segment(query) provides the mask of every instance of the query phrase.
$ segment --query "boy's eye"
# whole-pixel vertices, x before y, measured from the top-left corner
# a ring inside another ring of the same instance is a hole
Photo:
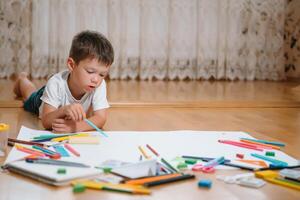
[[[105,77],[105,74],[100,74],[99,73],[100,77]]]
[[[95,72],[90,70],[89,70],[85,70],[87,71],[87,73],[91,74]]]

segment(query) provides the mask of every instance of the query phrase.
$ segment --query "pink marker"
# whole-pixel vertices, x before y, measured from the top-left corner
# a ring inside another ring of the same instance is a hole
[[[70,151],[70,152],[79,157],[80,155],[77,151],[68,144],[64,144],[64,147]]]

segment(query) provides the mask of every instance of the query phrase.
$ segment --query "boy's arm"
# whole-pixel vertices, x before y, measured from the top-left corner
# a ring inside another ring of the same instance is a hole
[[[88,118],[89,120],[95,124],[98,128],[102,128],[104,125],[106,121],[107,117],[107,109],[99,109],[101,110],[94,111],[92,116]],[[94,128],[93,128],[84,121],[77,121],[76,124],[76,132],[83,131],[87,131],[94,130]]]
[[[70,120],[62,118],[53,120],[52,127],[53,131],[58,132],[66,132],[64,133],[73,132],[79,132],[84,131],[95,130],[84,121],[82,120]],[[107,115],[107,109],[102,109],[94,112],[92,116],[88,118],[88,119],[94,123],[97,127],[102,128],[106,121]]]
[[[65,123],[68,129],[72,132],[76,131],[76,122],[82,120],[86,117],[86,113],[85,113],[81,104],[77,104],[77,103],[64,106],[57,108],[54,107],[46,103],[45,103],[43,107],[42,113],[42,117],[41,115],[43,126],[47,129],[54,129],[53,125],[57,122],[57,119],[60,123],[63,120],[67,119],[66,121],[69,123]]]
[[[64,107],[62,107],[56,108],[46,103],[45,102],[43,106],[41,120],[43,125],[45,129],[52,129],[52,124],[54,120],[60,118],[65,118]]]

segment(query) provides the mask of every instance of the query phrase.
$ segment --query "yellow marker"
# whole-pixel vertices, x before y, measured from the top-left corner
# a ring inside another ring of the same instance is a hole
[[[79,183],[83,185],[87,188],[101,190],[107,190],[123,192],[135,194],[150,194],[151,192],[150,190],[142,186],[138,186],[126,184],[115,184],[99,182],[91,181],[86,181],[82,182],[75,182],[71,183],[74,184]]]
[[[265,170],[267,171],[259,171],[255,172],[255,176],[259,178],[261,178],[269,182],[280,185],[287,187],[289,187],[295,189],[300,190],[300,184],[296,183],[295,183],[292,181],[287,180],[283,179],[280,179],[278,176],[278,172],[273,171],[269,170]]]
[[[277,178],[266,178],[265,180],[272,183],[280,185],[291,188],[295,189],[300,190],[300,185],[296,183],[292,183],[291,181],[285,180],[281,180]]]
[[[74,137],[82,137],[89,136],[89,134],[85,133],[82,133],[78,134],[70,136],[66,136],[55,138],[54,137],[51,141],[55,142],[59,142],[65,140],[67,140]]]
[[[139,149],[143,156],[147,159],[151,159],[151,156],[148,156],[144,150],[141,146],[138,146]]]

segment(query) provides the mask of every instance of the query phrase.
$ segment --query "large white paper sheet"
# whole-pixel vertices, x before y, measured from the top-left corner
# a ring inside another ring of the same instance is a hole
[[[240,138],[254,138],[245,132],[229,131],[201,131],[181,130],[179,131],[105,131],[109,137],[101,137],[100,144],[93,145],[81,144],[71,144],[82,155],[79,157],[74,156],[68,157],[63,157],[62,160],[65,160],[81,162],[91,165],[96,166],[107,160],[121,160],[125,162],[138,162],[140,157],[138,146],[142,146],[146,152],[154,158],[156,157],[146,148],[146,144],[148,144],[158,151],[159,154],[166,159],[171,160],[178,156],[187,155],[203,157],[214,157],[212,158],[223,156],[227,159],[234,160],[236,159],[236,153],[240,153],[245,155],[245,159],[258,160],[250,155],[252,153],[257,153],[263,155],[265,153],[249,149],[242,148],[226,144],[219,143],[218,140],[222,139],[239,141]],[[20,131],[17,139],[29,140],[36,136],[44,134],[52,134],[51,132],[31,129],[23,126]],[[299,161],[278,150],[271,150],[275,152],[275,158],[288,163],[288,165],[297,165]],[[22,158],[28,154],[18,151],[13,147],[5,163]],[[100,135],[96,132],[89,132],[93,135]]]

